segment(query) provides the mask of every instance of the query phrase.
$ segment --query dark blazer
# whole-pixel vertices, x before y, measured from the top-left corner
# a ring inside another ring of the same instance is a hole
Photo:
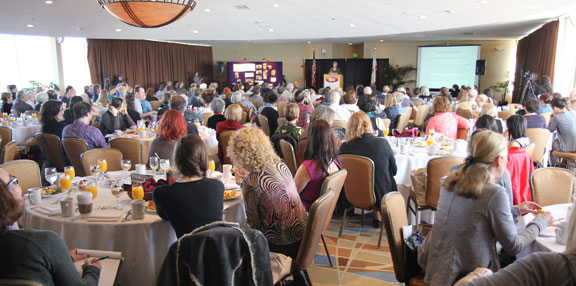
[[[383,196],[387,193],[397,191],[397,186],[394,177],[397,171],[397,168],[393,152],[387,140],[375,137],[373,134],[365,133],[361,137],[342,144],[339,151],[339,154],[350,154],[364,156],[373,160],[375,167],[375,182],[376,206],[380,208],[380,203]]]
[[[42,133],[46,133],[55,135],[59,137],[60,138],[62,138],[62,132],[65,126],[68,125],[65,121],[61,121],[59,122],[55,120],[51,120],[46,122],[42,125]]]
[[[261,111],[261,115],[263,115],[267,117],[269,126],[270,134],[274,134],[278,126],[278,123],[277,123],[279,116],[278,112],[273,108],[271,107],[266,107]]]
[[[389,128],[390,134],[392,134],[392,130],[396,128],[399,115],[401,114],[396,106],[391,106],[393,107],[389,107],[385,108],[384,113],[385,113],[387,118],[391,120]],[[404,130],[399,130],[399,132],[402,132]]]
[[[133,124],[132,120],[128,114],[124,115],[120,113],[115,117],[110,111],[106,111],[101,115],[100,121],[99,128],[103,135],[111,134],[115,132],[115,130],[121,130],[123,131],[131,127]]]

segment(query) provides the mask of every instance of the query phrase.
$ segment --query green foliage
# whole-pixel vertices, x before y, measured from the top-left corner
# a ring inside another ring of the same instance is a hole
[[[401,66],[395,65],[397,66],[390,66],[386,67],[385,73],[384,75],[384,79],[388,84],[392,86],[393,90],[394,90],[399,86],[415,82],[415,80],[408,80],[407,78],[411,73],[416,71],[415,67],[411,65],[405,66]]]
[[[48,85],[32,80],[30,81],[29,82],[31,87],[35,88],[40,87],[44,88],[45,90],[48,89],[52,89],[58,92],[60,91],[60,89],[58,85],[52,82],[51,81]]]

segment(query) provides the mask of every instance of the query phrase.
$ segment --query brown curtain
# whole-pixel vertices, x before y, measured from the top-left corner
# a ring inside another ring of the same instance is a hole
[[[559,21],[553,21],[545,25],[519,41],[517,48],[517,54],[516,59],[517,63],[516,68],[515,88],[513,101],[519,103],[526,79],[521,77],[525,71],[529,71],[541,75],[548,75],[553,83],[556,51],[558,33]],[[519,85],[520,81],[522,81],[522,85]]]
[[[182,81],[188,86],[192,80],[194,73],[198,72],[206,78],[213,78],[213,55],[212,48],[179,44],[139,40],[119,40],[97,39],[88,39],[88,62],[93,83],[103,83],[105,73],[111,73],[110,81],[113,74],[123,74],[125,82],[133,86],[137,84],[147,87],[157,88],[161,81]]]

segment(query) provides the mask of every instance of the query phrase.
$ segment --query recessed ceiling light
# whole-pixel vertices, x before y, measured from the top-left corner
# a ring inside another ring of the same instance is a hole
[[[380,42],[384,42],[384,40],[380,40]]]
[[[199,32],[200,31],[196,30],[191,31],[196,34],[199,33]]]
[[[428,16],[424,15],[420,15],[419,17],[420,19],[424,19]]]
[[[455,11],[451,9],[447,10],[444,11],[449,14],[453,14]]]
[[[27,24],[26,26],[29,28],[33,28],[35,26],[32,24]]]
[[[307,44],[311,44],[310,40],[309,42],[308,40]]]
[[[123,30],[119,28],[116,28],[115,30],[116,32],[120,32]]]
[[[351,24],[350,23],[349,27],[353,28],[357,26],[355,24]]]
[[[273,28],[269,28],[268,31],[270,32],[274,32],[274,29]]]
[[[348,45],[352,45],[354,43],[348,43]]]
[[[207,8],[203,10],[206,12],[211,12],[211,9]]]
[[[46,0],[45,3],[46,4],[53,4],[53,1],[50,0]]]
[[[421,37],[423,35],[417,34],[416,33],[415,37]]]
[[[278,4],[273,4],[274,9],[275,8],[279,8],[281,6]]]
[[[478,3],[483,4],[487,4],[490,2],[487,0],[481,0],[479,1],[478,2]]]

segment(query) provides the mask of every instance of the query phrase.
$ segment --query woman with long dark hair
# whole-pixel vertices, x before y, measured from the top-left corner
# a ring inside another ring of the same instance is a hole
[[[53,100],[49,100],[42,105],[40,109],[39,116],[39,121],[42,126],[42,133],[46,133],[55,135],[62,139],[62,131],[67,124],[64,120],[63,116],[64,112],[63,103],[60,101]]]
[[[308,139],[304,155],[304,160],[298,169],[294,178],[295,183],[301,199],[302,203],[308,212],[312,204],[319,196],[323,181],[328,175],[340,169],[340,165],[336,159],[338,154],[339,144],[336,136],[328,123],[324,120],[316,120],[311,123],[308,129]]]

